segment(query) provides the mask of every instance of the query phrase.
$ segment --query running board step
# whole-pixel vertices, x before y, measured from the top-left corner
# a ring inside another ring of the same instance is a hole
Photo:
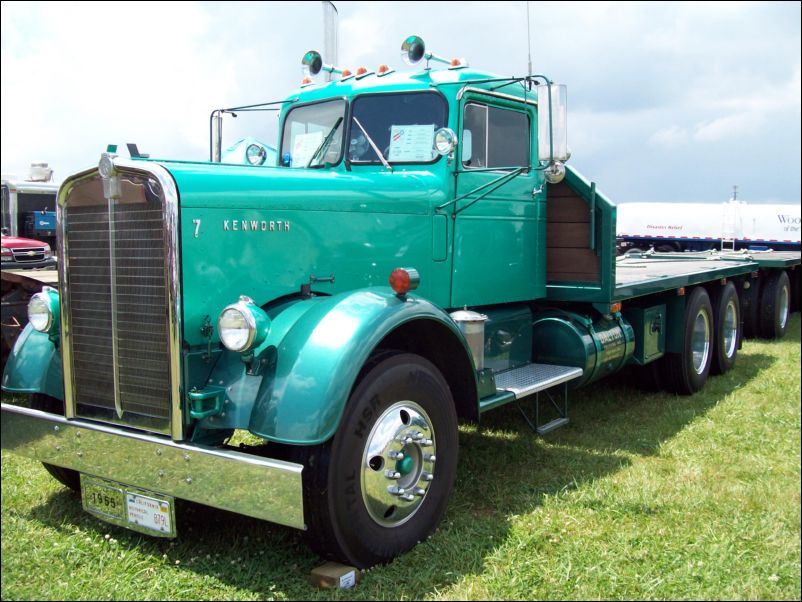
[[[514,394],[516,400],[526,396],[578,378],[583,374],[583,370],[577,367],[543,364],[529,364],[524,366],[496,374],[495,379],[497,389],[508,391]]]
[[[536,430],[539,435],[543,435],[551,431],[568,424],[569,420],[567,417],[562,417],[551,421],[542,426],[538,426]]]

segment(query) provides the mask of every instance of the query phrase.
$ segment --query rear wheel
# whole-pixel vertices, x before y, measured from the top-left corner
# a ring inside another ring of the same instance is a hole
[[[723,374],[734,366],[741,336],[741,321],[739,300],[734,284],[730,282],[716,291],[713,301],[714,309],[714,342],[711,369],[711,374]]]
[[[458,439],[456,412],[448,384],[434,365],[416,354],[383,354],[367,367],[349,400],[337,432],[330,441],[317,448],[316,461],[305,470],[305,499],[310,544],[323,555],[362,568],[390,561],[427,537],[436,528],[446,508],[456,474]]]
[[[790,282],[785,271],[777,271],[769,275],[763,285],[759,312],[759,334],[762,338],[773,339],[783,337],[787,329],[790,310],[791,296]]]
[[[682,353],[669,353],[664,356],[664,365],[668,379],[667,385],[677,394],[688,395],[700,390],[704,385],[708,377],[712,359],[713,311],[708,294],[703,287],[695,287],[689,297],[686,306],[683,329],[684,336]]]
[[[61,467],[46,463],[42,463],[43,467],[58,481],[69,488],[77,492],[80,492],[80,474],[74,470]],[[64,402],[53,397],[38,393],[30,395],[31,408],[64,416]]]

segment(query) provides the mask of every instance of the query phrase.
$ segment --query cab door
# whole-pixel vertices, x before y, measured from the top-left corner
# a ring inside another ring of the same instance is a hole
[[[541,207],[540,196],[532,193],[539,186],[543,189],[541,172],[532,169],[533,157],[537,157],[534,139],[536,116],[534,105],[500,95],[469,93],[461,101],[460,127],[456,171],[456,201],[453,205],[454,228],[451,306],[475,306],[528,300],[545,297],[545,209]]]

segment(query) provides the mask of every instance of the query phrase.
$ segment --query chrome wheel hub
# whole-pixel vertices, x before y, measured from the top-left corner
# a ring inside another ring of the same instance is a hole
[[[738,317],[734,299],[730,300],[727,304],[724,314],[724,351],[727,358],[732,358],[736,352],[736,348],[738,329]]]
[[[701,311],[697,315],[694,324],[692,339],[693,368],[697,374],[702,374],[703,370],[706,365],[710,349],[710,335],[711,331],[709,318],[707,312]]]
[[[363,454],[361,477],[361,490],[366,509],[373,520],[382,526],[391,527],[401,525],[411,518],[420,507],[435,476],[436,444],[432,423],[425,411],[413,401],[402,401],[394,404],[379,417],[370,434]]]

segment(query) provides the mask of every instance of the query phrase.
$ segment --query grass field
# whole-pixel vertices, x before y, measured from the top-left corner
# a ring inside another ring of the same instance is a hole
[[[2,599],[612,599],[800,599],[800,315],[793,315],[787,337],[779,342],[745,342],[734,371],[710,380],[703,391],[690,397],[643,393],[620,378],[571,394],[571,424],[542,438],[535,437],[512,405],[487,414],[481,427],[460,427],[460,465],[456,487],[445,519],[434,536],[391,564],[368,571],[355,591],[318,591],[309,584],[309,571],[322,562],[306,547],[298,532],[196,505],[181,506],[177,518],[180,537],[174,542],[148,538],[101,522],[82,512],[80,499],[58,484],[37,463],[2,452]]]

